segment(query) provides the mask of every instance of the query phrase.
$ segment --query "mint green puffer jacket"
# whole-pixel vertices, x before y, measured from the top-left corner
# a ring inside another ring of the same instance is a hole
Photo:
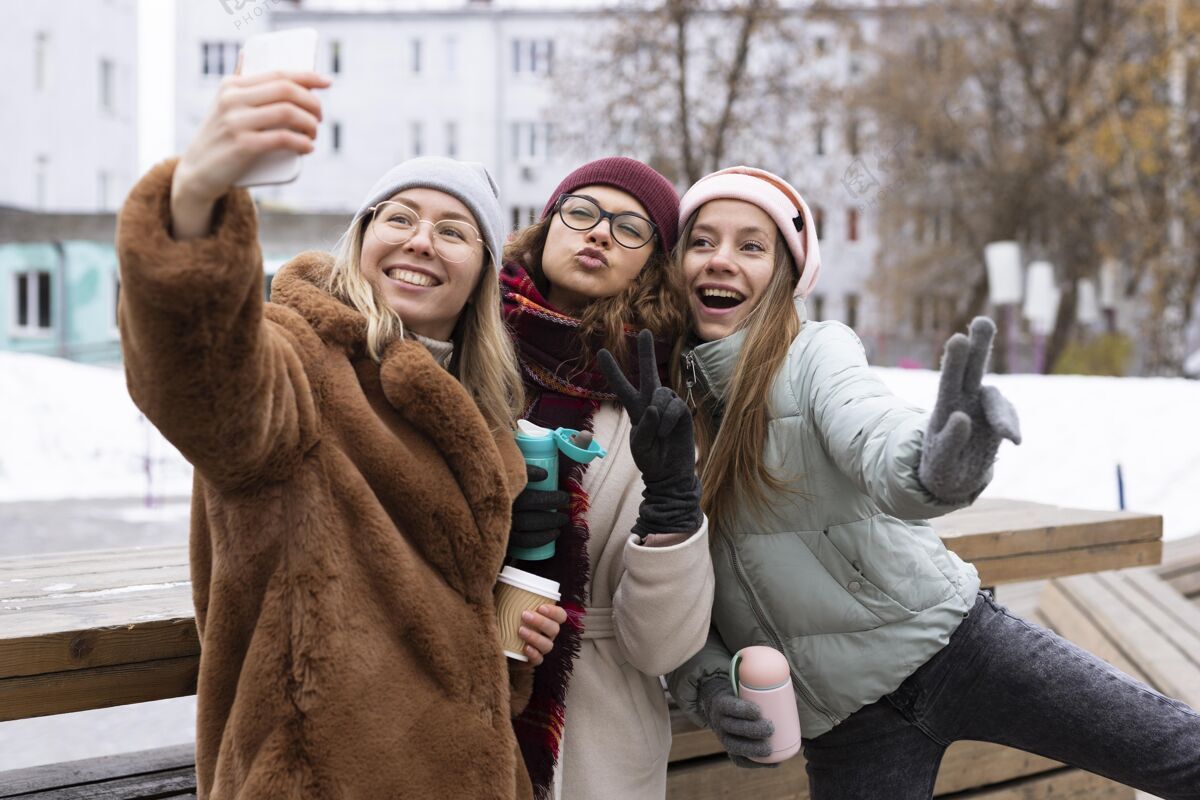
[[[837,322],[804,322],[770,391],[766,465],[778,476],[788,478],[793,492],[769,493],[763,506],[739,510],[733,524],[711,536],[716,583],[711,630],[705,648],[669,676],[670,692],[696,723],[706,724],[698,697],[700,683],[712,675],[728,680],[731,654],[748,645],[767,645],[782,651],[788,658],[804,738],[811,739],[829,730],[852,713],[891,691],[944,646],[973,604],[980,583],[976,569],[946,549],[925,519],[956,509],[935,499],[916,478],[927,414],[895,397],[868,369],[862,344],[852,330]],[[743,332],[695,347],[687,356],[685,370],[720,399],[730,381],[745,336]],[[804,319],[803,301],[797,301],[797,313]]]

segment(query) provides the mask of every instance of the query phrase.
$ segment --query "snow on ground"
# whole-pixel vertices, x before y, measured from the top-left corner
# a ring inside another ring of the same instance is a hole
[[[191,490],[191,466],[144,420],[128,395],[123,371],[34,355],[0,352],[0,502],[70,498],[143,497],[148,489],[146,462],[150,459],[150,491],[156,496],[187,496]]]
[[[1200,532],[1200,382],[1181,379],[1016,375],[989,375],[984,382],[995,385],[1017,408],[1024,443],[1002,443],[993,481],[982,496],[1019,499],[1085,508],[1118,509],[1117,464],[1122,465],[1127,509],[1164,515],[1164,538],[1172,539]],[[921,407],[933,408],[940,373],[926,370],[876,369],[878,375],[893,392]]]
[[[1200,532],[1200,381],[1062,376],[1005,375],[987,377],[1017,406],[1025,443],[1002,446],[994,480],[984,495],[1101,509],[1117,508],[1116,464],[1122,464],[1128,509],[1164,514],[1165,538],[1176,538]],[[151,459],[152,493],[157,496],[186,496],[190,491],[190,467],[141,416],[129,398],[122,371],[37,356],[0,352],[0,501],[143,496],[147,491],[146,460]],[[878,376],[898,395],[921,407],[930,408],[936,396],[938,373],[924,370],[876,369]]]

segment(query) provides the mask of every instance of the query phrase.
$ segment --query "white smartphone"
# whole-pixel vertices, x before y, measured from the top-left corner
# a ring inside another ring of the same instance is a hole
[[[317,32],[310,28],[297,28],[252,36],[243,44],[241,75],[250,75],[273,71],[311,71],[316,68]],[[301,155],[291,151],[272,151],[259,157],[248,172],[235,183],[238,187],[288,183],[296,179],[301,171]]]

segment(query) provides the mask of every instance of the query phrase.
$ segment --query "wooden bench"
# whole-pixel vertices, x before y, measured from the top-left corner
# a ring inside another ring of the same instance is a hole
[[[1190,537],[1170,542],[1165,547],[1161,566],[1156,569],[1156,573],[1184,597],[1196,605],[1200,607],[1200,534]]]
[[[0,798],[20,798],[24,800],[132,800],[136,798],[194,798],[196,790],[193,752],[191,746],[178,746],[145,752],[0,773]],[[934,795],[976,800],[1046,800],[1053,798],[1092,798],[1096,800],[1133,800],[1134,791],[1085,772],[1067,768],[1053,761],[1019,751],[979,742],[960,742],[949,748],[939,773]],[[809,798],[803,756],[798,756],[772,770],[741,770],[731,764],[710,732],[693,726],[678,709],[672,710],[673,739],[667,798],[698,800],[743,796],[748,791],[761,798]]]
[[[1056,632],[1166,695],[1200,709],[1200,607],[1179,590],[1193,587],[1200,561],[1181,558],[1165,562],[1161,568],[1142,568],[1060,578],[1049,581],[1040,599],[1039,612],[1045,623]]]
[[[0,559],[0,721],[114,706],[194,694],[200,649],[193,618],[186,547],[169,547]],[[1161,517],[1137,513],[1086,511],[1017,501],[986,500],[933,523],[948,547],[976,564],[986,586],[1135,565],[1157,564],[1161,558]],[[1128,798],[1132,793],[1089,775],[1018,751],[979,743],[959,743],[949,750],[939,777],[937,794],[992,800],[1077,797]],[[21,797],[183,797],[195,789],[186,785],[191,754],[180,764],[181,750],[175,749],[0,774],[0,797],[16,796],[15,786],[25,786]],[[758,790],[761,799],[808,797],[802,756],[774,770],[740,770],[732,766],[709,731],[695,729],[676,711],[669,783],[670,797],[706,798]],[[131,779],[130,789],[102,789]]]

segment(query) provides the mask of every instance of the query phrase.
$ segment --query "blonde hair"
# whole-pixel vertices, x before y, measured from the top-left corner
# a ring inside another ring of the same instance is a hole
[[[782,235],[777,231],[772,275],[761,300],[739,327],[748,331],[726,394],[719,429],[715,417],[718,410],[716,399],[707,393],[696,399],[695,432],[699,455],[699,469],[702,486],[701,505],[717,533],[731,524],[736,508],[762,508],[765,504],[765,490],[792,491],[791,477],[772,474],[763,461],[767,435],[767,402],[772,384],[802,323],[794,308],[793,292],[798,278],[796,264]],[[683,229],[672,257],[672,272],[682,276],[682,263],[697,217],[697,213],[692,215]],[[681,390],[682,376],[675,371],[675,383]]]
[[[473,398],[494,434],[512,430],[523,406],[524,393],[516,356],[501,317],[499,284],[494,273],[492,255],[486,251],[477,284],[460,315],[451,337],[454,347],[449,370]],[[367,321],[366,344],[369,355],[378,362],[389,343],[404,337],[403,320],[387,303],[378,288],[363,275],[361,268],[361,252],[365,231],[371,219],[367,216],[353,221],[336,248],[334,265],[329,277],[327,289],[333,295],[361,313]]]
[[[635,278],[620,293],[588,304],[580,318],[580,332],[583,358],[579,368],[584,369],[591,359],[593,343],[598,343],[612,353],[619,363],[628,368],[632,356],[627,345],[626,330],[649,329],[658,340],[674,342],[682,337],[686,326],[686,296],[660,240],[656,238],[648,260]],[[515,261],[525,268],[544,297],[548,294],[550,284],[542,268],[542,257],[550,228],[558,213],[552,213],[536,223],[516,233],[503,250],[505,261]]]

